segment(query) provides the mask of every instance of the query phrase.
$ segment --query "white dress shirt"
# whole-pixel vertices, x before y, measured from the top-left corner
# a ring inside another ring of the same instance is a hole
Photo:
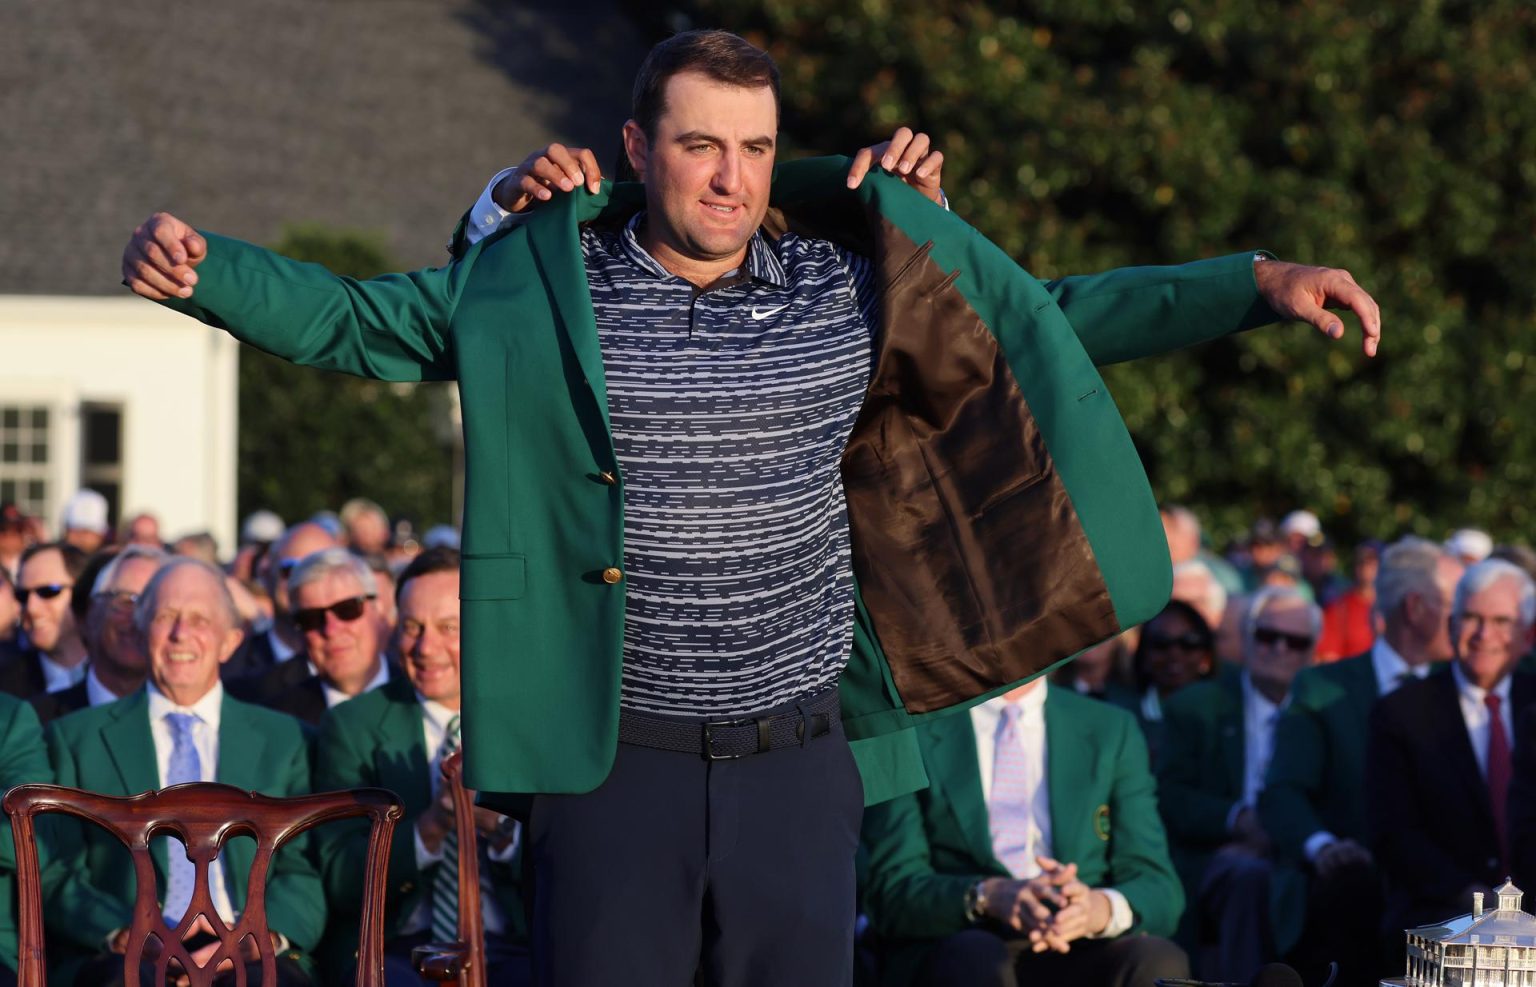
[[[201,782],[217,781],[220,718],[224,693],[222,684],[216,682],[211,690],[190,707],[179,706],[161,693],[150,681],[146,685],[150,726],[155,749],[157,774],[161,788],[165,787],[174,740],[171,728],[166,719],[167,713],[178,712],[193,714],[197,719],[192,726],[193,741],[199,758]],[[209,891],[216,910],[226,923],[234,923],[235,915],[228,893],[223,854],[218,859],[220,866],[209,867]],[[186,853],[180,841],[165,836],[167,854]],[[181,916],[167,917],[179,920]]]
[[[289,646],[280,636],[275,628],[268,630],[267,635],[274,660],[274,664],[280,664],[294,657],[299,653],[297,649]]]
[[[88,663],[83,661],[73,666],[67,666],[54,661],[45,654],[38,651],[39,662],[45,678],[45,692],[52,693],[68,689],[83,680],[86,674]]]
[[[1019,699],[1018,703],[1022,708],[1016,732],[1019,742],[1029,760],[1026,787],[1032,789],[1028,797],[1031,805],[1033,851],[1030,855],[1027,872],[1014,874],[1014,878],[1029,879],[1042,873],[1033,856],[1054,856],[1051,845],[1052,829],[1047,771],[1048,765],[1044,707],[1049,684],[1042,683]],[[1010,704],[1005,697],[999,696],[970,709],[984,798],[990,811],[992,799],[992,777],[996,737],[1003,709]],[[1091,938],[1111,938],[1126,932],[1134,923],[1134,914],[1124,894],[1113,888],[1097,888],[1110,900],[1111,916],[1107,926]]]
[[[94,668],[88,668],[85,680],[89,706],[93,707],[116,701],[119,697],[104,685],[94,673]]]
[[[1244,792],[1242,800],[1234,804],[1229,811],[1227,822],[1229,831],[1234,827],[1239,816],[1244,809],[1256,807],[1259,794],[1263,788],[1269,762],[1273,753],[1275,728],[1280,714],[1289,703],[1289,695],[1282,703],[1276,704],[1267,699],[1252,684],[1245,670],[1242,677],[1244,720]]]
[[[369,692],[382,686],[389,681],[389,662],[381,655],[379,659],[379,670],[359,694]],[[321,684],[328,709],[354,697],[334,687],[322,677]],[[312,673],[318,676],[319,670],[311,660],[310,665]]]
[[[1510,707],[1511,679],[1507,674],[1490,690],[1483,689],[1470,682],[1464,674],[1459,661],[1452,661],[1452,671],[1457,687],[1460,708],[1480,773],[1486,780],[1488,767],[1488,751],[1491,717],[1484,700],[1490,691],[1501,699],[1501,717],[1508,749],[1514,751],[1513,718]]]
[[[441,773],[442,747],[450,719],[461,714],[434,701],[426,699],[418,692],[416,696],[422,712],[423,738],[429,761],[429,774],[433,799],[438,798],[443,782]],[[498,902],[491,893],[482,893],[483,930],[491,934],[502,934],[507,927]],[[420,900],[415,911],[399,927],[401,935],[428,929],[431,924],[431,893]],[[443,860],[441,846],[436,853],[427,849],[418,830],[413,825],[412,830],[417,867],[422,870]],[[521,835],[519,826],[508,844],[500,850],[490,850],[487,857],[494,862],[503,863],[510,861],[515,855]],[[482,872],[482,885],[489,884]]]

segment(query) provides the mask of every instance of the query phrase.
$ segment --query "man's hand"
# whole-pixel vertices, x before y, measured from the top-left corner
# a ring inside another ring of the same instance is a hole
[[[1051,913],[1044,896],[1050,893],[1045,882],[1038,878],[1031,881],[1023,881],[1007,878],[991,878],[984,882],[983,891],[986,902],[985,914],[996,922],[1021,932],[1039,928],[1049,921]]]
[[[551,200],[555,191],[570,192],[583,183],[594,194],[599,191],[602,178],[601,170],[592,151],[586,148],[569,148],[557,142],[531,154],[498,182],[492,193],[493,200],[510,213],[524,213],[539,202]]]
[[[152,300],[161,301],[174,297],[186,298],[192,295],[197,276],[193,269],[207,255],[206,241],[190,226],[168,213],[157,212],[135,230],[123,253],[122,268],[123,281],[134,292]]]
[[[1268,857],[1271,845],[1271,841],[1260,820],[1258,812],[1252,806],[1241,809],[1232,827],[1235,846],[1256,856]]]
[[[428,852],[435,854],[439,852],[444,838],[454,825],[454,815],[451,791],[445,785],[436,800],[424,810],[417,819],[416,825],[417,833]]]
[[[1338,839],[1328,844],[1319,851],[1314,861],[1314,868],[1319,876],[1326,878],[1347,867],[1357,865],[1371,865],[1373,858],[1369,850],[1352,839]]]
[[[930,139],[925,133],[916,133],[904,126],[897,129],[889,141],[863,148],[855,156],[847,177],[847,185],[851,190],[858,187],[877,159],[881,168],[898,177],[936,203],[943,205],[940,189],[943,153],[931,148]]]
[[[1380,309],[1374,299],[1357,284],[1349,273],[1341,269],[1308,266],[1273,260],[1255,261],[1254,274],[1258,291],[1273,310],[1284,318],[1308,322],[1330,338],[1339,339],[1345,334],[1341,319],[1328,312],[1329,308],[1351,308],[1360,320],[1363,331],[1363,352],[1369,357],[1376,355],[1381,335]]]

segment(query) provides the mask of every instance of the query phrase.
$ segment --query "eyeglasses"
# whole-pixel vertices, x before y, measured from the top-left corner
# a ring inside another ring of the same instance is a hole
[[[121,611],[132,609],[136,604],[139,598],[139,594],[126,591],[103,591],[93,594],[93,600],[101,600],[106,601],[106,606],[111,609]]]
[[[1201,650],[1210,647],[1211,643],[1207,637],[1195,631],[1191,631],[1178,636],[1156,635],[1148,635],[1145,639],[1145,649],[1150,650],[1164,650],[1176,647],[1185,650]]]
[[[304,632],[322,632],[327,624],[327,613],[334,613],[339,620],[346,622],[356,621],[363,615],[367,602],[373,597],[367,596],[359,596],[338,601],[326,607],[305,608],[293,612],[293,621]]]
[[[15,598],[20,606],[25,607],[31,595],[35,594],[46,601],[58,596],[66,590],[71,588],[72,584],[48,584],[29,588],[17,587],[14,591]]]
[[[1302,652],[1311,649],[1315,640],[1312,636],[1292,634],[1268,627],[1259,627],[1254,629],[1253,634],[1255,642],[1268,646],[1274,646],[1283,643],[1290,651]]]

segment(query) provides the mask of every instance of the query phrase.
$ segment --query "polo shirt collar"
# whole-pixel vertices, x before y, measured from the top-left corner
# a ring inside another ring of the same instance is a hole
[[[769,284],[778,288],[788,287],[788,276],[772,245],[760,227],[749,240],[745,264],[747,275],[754,280]],[[649,274],[659,278],[670,278],[674,277],[639,244],[637,230],[648,214],[642,210],[631,217],[626,224],[621,237],[621,248],[626,258],[633,264]]]

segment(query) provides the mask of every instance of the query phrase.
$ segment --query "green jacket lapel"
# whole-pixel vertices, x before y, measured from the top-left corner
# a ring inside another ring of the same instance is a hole
[[[1050,843],[1054,858],[1065,863],[1083,860],[1088,854],[1082,840],[1091,828],[1097,808],[1088,792],[1099,787],[1090,785],[1088,775],[1092,768],[1091,752],[1095,741],[1091,726],[1075,721],[1053,701],[1054,687],[1045,686],[1048,690],[1045,706],[1046,776],[1052,830]]]
[[[100,729],[103,743],[120,777],[123,793],[129,795],[160,789],[158,762],[149,720],[147,693],[142,690],[112,705],[112,718]],[[162,838],[151,841],[151,854],[162,877],[167,871],[166,843]]]
[[[927,722],[918,728],[928,736],[924,754],[933,791],[929,794],[934,802],[948,807],[980,869],[1003,873],[1008,871],[994,855],[984,788],[977,755],[975,733],[970,714],[964,713]]]
[[[1245,787],[1246,734],[1243,695],[1243,680],[1241,674],[1231,674],[1220,678],[1220,694],[1223,701],[1213,714],[1226,776],[1231,790],[1241,794]]]
[[[258,790],[265,786],[260,769],[266,744],[260,724],[254,723],[245,704],[233,699],[226,693],[221,705],[219,735],[219,756],[215,774],[216,781],[247,791]],[[254,859],[254,843],[247,839],[231,839],[222,850],[231,899],[237,908],[243,907],[249,882],[250,867]]]
[[[400,795],[408,818],[423,810],[431,801],[430,759],[426,748],[421,709],[409,681],[401,676],[384,686],[389,701],[374,728],[375,762],[380,785]]]

